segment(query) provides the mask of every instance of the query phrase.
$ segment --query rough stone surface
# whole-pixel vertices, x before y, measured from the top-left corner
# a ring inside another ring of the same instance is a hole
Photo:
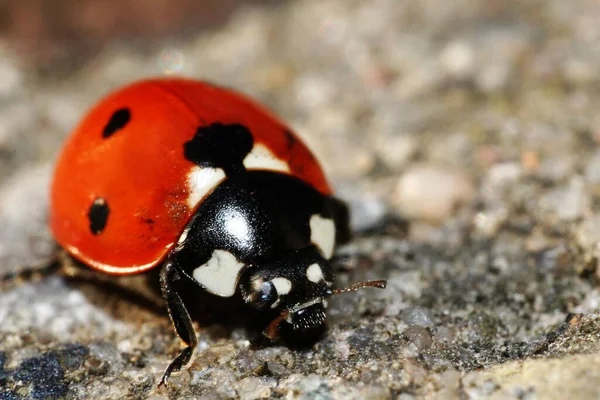
[[[432,0],[298,0],[267,7],[250,6],[238,10],[223,28],[184,39],[157,40],[142,50],[133,43],[115,43],[69,76],[36,73],[0,38],[0,325],[0,399],[172,399],[287,398],[316,399],[514,398],[595,399],[599,396],[600,294],[599,150],[600,10],[595,0],[453,1],[443,6]],[[112,88],[146,76],[176,73],[205,79],[247,92],[278,112],[314,150],[340,194],[352,206],[355,239],[339,250],[338,287],[366,279],[388,279],[386,290],[365,290],[332,298],[328,311],[329,330],[312,348],[299,348],[264,342],[244,307],[230,309],[193,291],[187,300],[197,315],[198,347],[190,367],[172,378],[168,389],[155,387],[163,370],[181,348],[156,290],[157,274],[117,278],[91,274],[68,277],[42,273],[55,249],[46,227],[48,178],[58,150],[87,107]],[[40,268],[39,273],[15,278],[24,265]]]

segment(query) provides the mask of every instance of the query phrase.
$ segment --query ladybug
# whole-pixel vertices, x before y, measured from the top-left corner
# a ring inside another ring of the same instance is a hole
[[[288,324],[294,332],[306,332],[323,326],[328,296],[367,286],[385,287],[385,281],[362,282],[344,289],[333,289],[334,271],[330,263],[335,246],[348,240],[350,235],[348,210],[345,204],[334,196],[325,175],[312,153],[292,131],[269,111],[240,94],[214,85],[185,78],[156,78],[133,83],[109,95],[90,110],[67,141],[57,161],[50,194],[50,227],[56,240],[70,255],[93,268],[109,274],[124,275],[140,273],[161,265],[160,286],[175,332],[187,346],[167,367],[158,386],[166,384],[170,375],[187,365],[198,342],[189,313],[178,292],[178,282],[187,279],[214,296],[231,297],[237,294],[250,306],[276,316],[264,331],[269,338],[276,339],[282,324]]]

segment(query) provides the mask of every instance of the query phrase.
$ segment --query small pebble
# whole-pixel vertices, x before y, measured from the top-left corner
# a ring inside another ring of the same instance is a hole
[[[441,222],[450,217],[458,205],[469,201],[475,193],[471,180],[462,171],[431,165],[418,165],[412,167],[401,176],[396,185],[392,201],[397,211],[408,218],[429,220],[435,222]]]
[[[445,68],[447,69],[449,73],[455,77],[460,78],[470,75],[474,68],[475,57],[474,50],[468,42],[459,40],[456,40],[449,43],[441,53],[441,60]]]
[[[310,374],[300,379],[298,383],[300,390],[307,393],[317,391],[322,385],[326,385],[326,379],[320,375],[314,374]]]
[[[359,396],[364,399],[375,400],[385,400],[389,399],[389,388],[383,386],[370,384],[364,387],[360,390]]]
[[[112,371],[118,371],[122,369],[124,365],[123,357],[117,348],[110,343],[106,342],[96,342],[89,345],[90,356],[102,363],[107,365]]]
[[[431,347],[433,342],[430,334],[428,330],[422,326],[416,325],[412,325],[407,328],[403,333],[407,340],[414,344],[420,351],[424,351]]]
[[[410,135],[387,135],[386,137],[378,136],[375,140],[375,147],[376,153],[381,159],[387,167],[394,170],[398,170],[408,163],[417,150],[418,143],[414,136]]]
[[[510,190],[511,186],[518,182],[518,181],[524,173],[521,164],[514,162],[508,162],[504,163],[500,163],[493,166],[489,169],[483,182],[483,190],[486,195],[490,197],[495,197],[501,195],[506,190]]]
[[[407,358],[403,363],[403,368],[406,373],[406,377],[405,377],[408,381],[417,385],[421,385],[425,383],[429,374],[429,373],[416,359],[412,358]]]
[[[551,213],[561,220],[567,222],[575,221],[581,218],[590,212],[591,202],[590,196],[587,192],[583,178],[579,176],[574,176],[567,185],[559,187],[551,191],[540,199],[540,207],[543,212]]]
[[[433,316],[430,310],[422,307],[414,307],[408,307],[403,310],[400,314],[401,320],[410,325],[418,325],[424,327],[434,327]]]
[[[435,331],[434,335],[434,339],[438,342],[447,344],[452,342],[454,339],[454,334],[453,330],[447,327],[443,326],[439,326]]]
[[[276,377],[280,377],[288,375],[289,373],[286,367],[282,364],[278,362],[267,362],[267,367],[269,371],[272,375]]]
[[[253,400],[269,398],[271,395],[271,390],[270,386],[264,379],[255,377],[247,377],[238,382],[236,386],[237,392],[239,396],[240,400]]]

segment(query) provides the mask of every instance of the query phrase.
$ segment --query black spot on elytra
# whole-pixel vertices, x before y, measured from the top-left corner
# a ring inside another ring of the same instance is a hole
[[[128,108],[121,108],[114,112],[111,117],[104,129],[102,134],[103,138],[107,138],[111,136],[118,131],[125,127],[132,117]]]
[[[105,199],[101,198],[97,198],[92,204],[88,212],[88,217],[90,224],[90,229],[93,235],[97,235],[105,229],[110,211],[109,207]]]
[[[286,129],[284,132],[286,139],[287,150],[290,151],[296,146],[298,145],[298,140],[295,134],[291,131]]]
[[[235,124],[227,125],[219,123],[215,123],[208,126],[199,127],[196,132],[194,138],[184,144],[184,157],[202,167],[211,168],[222,168],[227,175],[245,170],[243,161],[253,147],[253,137],[248,128],[240,124]]]

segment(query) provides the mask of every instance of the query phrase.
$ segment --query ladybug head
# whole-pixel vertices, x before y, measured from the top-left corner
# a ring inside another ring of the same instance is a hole
[[[273,320],[265,332],[266,337],[277,338],[281,322],[290,324],[293,331],[308,331],[322,327],[325,321],[326,299],[332,295],[354,290],[366,286],[385,287],[385,281],[364,282],[342,289],[331,289],[334,279],[334,269],[315,246],[311,246],[292,253],[281,259],[258,266],[247,268],[244,275],[240,281],[242,294],[247,303],[260,310],[271,310],[279,312],[279,316]]]

